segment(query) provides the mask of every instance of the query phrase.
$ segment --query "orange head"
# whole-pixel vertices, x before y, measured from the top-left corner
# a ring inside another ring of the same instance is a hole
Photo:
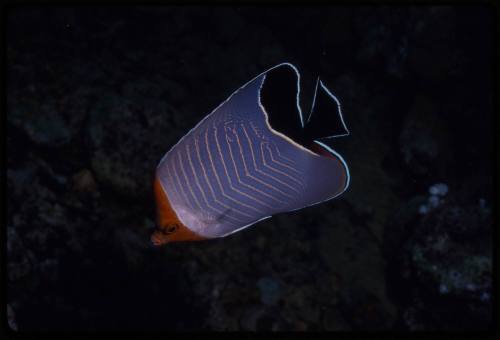
[[[152,234],[151,239],[152,243],[157,246],[160,246],[169,242],[186,241],[203,240],[205,238],[193,232],[180,221],[171,206],[161,183],[157,177],[155,177],[154,187],[157,211],[157,230]]]

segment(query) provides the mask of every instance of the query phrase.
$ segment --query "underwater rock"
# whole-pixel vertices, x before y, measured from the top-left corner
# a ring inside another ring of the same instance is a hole
[[[238,37],[245,27],[245,21],[241,16],[236,9],[229,7],[215,7],[212,12],[212,24],[214,25],[215,33],[214,35],[221,44],[229,44],[235,41]]]
[[[429,47],[413,47],[408,57],[410,66],[414,73],[420,76],[426,80],[430,79],[434,80],[438,79],[443,80],[447,77],[454,76],[462,74],[467,62],[465,55],[460,49],[444,44],[441,44]]]
[[[16,314],[21,316],[26,314],[28,307],[40,299],[41,295],[38,291],[46,282],[56,282],[59,276],[59,260],[62,248],[70,247],[72,240],[78,238],[75,234],[66,209],[57,202],[61,187],[57,180],[59,176],[52,171],[45,162],[34,157],[26,155],[31,160],[18,168],[9,169],[7,180],[7,186],[9,190],[9,206],[11,206],[7,219],[7,268],[9,295],[9,299],[17,302]],[[55,248],[54,244],[63,245]],[[51,185],[52,190],[46,186]]]
[[[8,261],[7,265],[8,281],[15,282],[22,279],[30,274],[32,270],[33,264],[32,265],[33,256],[32,252],[27,251],[24,246],[22,241],[18,235],[14,226],[9,224],[7,227],[7,247]]]
[[[7,304],[7,316],[8,326],[12,329],[10,330],[18,331],[18,327],[15,318],[15,314],[13,309],[11,305],[9,304]]]
[[[419,214],[423,215],[427,214],[440,205],[444,202],[444,197],[448,191],[448,186],[443,183],[439,183],[429,187],[429,194],[427,201],[419,206]]]
[[[375,302],[372,307],[377,309],[378,318],[366,321],[365,329],[376,329],[388,327],[394,323],[396,315],[395,307],[387,295],[386,288],[386,279],[384,271],[385,260],[382,256],[378,243],[368,229],[352,224],[345,211],[338,210],[328,214],[328,220],[321,229],[317,247],[320,256],[324,263],[332,272],[336,273],[335,279],[341,304],[344,306],[342,316],[354,329],[364,323],[356,313],[352,310],[356,305],[365,303],[354,301],[349,289],[355,285],[359,291],[366,295],[370,295]],[[332,247],[332,243],[341,246]],[[353,291],[354,295],[359,294]]]
[[[326,308],[326,309],[323,313],[322,320],[322,324],[323,328],[327,331],[341,331],[350,330],[351,328],[346,322],[342,316],[338,308],[331,308]]]
[[[414,105],[406,116],[401,131],[399,138],[399,147],[402,157],[402,161],[406,165],[407,169],[416,175],[431,175],[438,176],[442,175],[445,167],[449,161],[449,133],[445,124],[441,120],[438,110],[431,101],[427,98],[419,96],[415,100]]]
[[[422,309],[434,311],[420,317],[417,322],[425,324],[435,323],[444,329],[462,327],[466,324],[473,327],[486,327],[491,321],[489,310],[491,306],[492,274],[491,245],[491,214],[482,212],[480,203],[475,204],[460,202],[452,191],[447,199],[418,219],[414,220],[414,233],[408,240],[404,248],[406,253],[406,260],[401,263],[402,269],[409,265],[412,269],[408,278],[417,284],[417,291],[422,300]],[[439,307],[440,303],[454,306],[452,313]],[[420,312],[414,311],[412,315],[418,316]]]
[[[214,303],[210,305],[210,311],[206,321],[205,322],[207,326],[208,326],[210,330],[219,331],[234,331],[239,330],[239,327],[235,326],[233,321],[234,315],[228,315],[227,311],[225,310],[223,305],[218,303]]]
[[[458,25],[460,19],[455,8],[444,6],[436,6],[427,8],[415,9],[411,11],[413,26],[410,35],[411,43],[408,49],[408,68],[416,75],[422,78],[426,81],[443,81],[451,76],[456,76],[462,74],[466,67],[467,63],[467,56],[463,48],[466,44],[462,39],[466,38],[459,35]]]
[[[412,40],[430,44],[440,43],[450,39],[456,31],[457,22],[456,21],[459,17],[457,16],[456,9],[450,6],[433,6],[431,7],[419,7],[409,8],[409,19],[412,23],[411,38]]]
[[[308,324],[305,322],[301,320],[297,320],[293,325],[293,330],[301,332],[309,330],[308,329]]]
[[[425,313],[424,306],[423,302],[417,298],[413,298],[413,299],[407,308],[403,311],[402,315],[402,319],[405,325],[409,330],[414,331],[422,331],[426,329],[424,322],[422,322],[422,313]]]
[[[112,92],[103,92],[92,108],[88,132],[89,140],[93,150],[91,164],[97,178],[102,185],[112,189],[124,195],[134,197],[143,197],[152,190],[154,169],[164,153],[182,134],[178,113],[167,104],[162,96],[162,92],[152,83],[137,80],[132,83],[128,82],[122,85],[123,94]]]
[[[307,330],[321,329],[321,308],[322,304],[335,304],[339,286],[334,279],[316,280],[315,275],[319,272],[325,272],[314,246],[308,239],[309,228],[316,228],[314,224],[309,225],[299,214],[283,214],[262,222],[258,235],[247,236],[256,233],[248,230],[227,238],[224,242],[215,241],[207,244],[203,250],[203,243],[189,250],[195,253],[186,254],[186,248],[182,252],[186,257],[200,259],[196,264],[189,265],[189,277],[195,285],[196,296],[200,299],[208,299],[211,311],[207,319],[210,329],[241,330],[294,330],[302,323],[306,325]],[[273,242],[273,247],[259,248],[260,239],[268,243],[279,238],[284,242]],[[266,276],[254,277],[255,267]],[[320,214],[312,214],[314,220]],[[329,224],[324,228],[332,228]],[[295,228],[289,226],[304,226]],[[205,274],[209,270],[210,275]]]
[[[9,285],[13,287],[23,287],[27,289],[20,294],[14,294],[22,306],[30,298],[29,294],[37,289],[44,282],[56,282],[60,274],[60,258],[69,254],[82,252],[85,246],[94,235],[88,232],[88,209],[98,213],[97,202],[91,200],[85,204],[74,204],[79,200],[71,195],[64,176],[57,173],[44,160],[30,154],[25,156],[29,161],[17,168],[9,169],[7,183],[10,192],[9,201],[10,209],[7,226],[8,236],[7,240]]]
[[[447,194],[448,190],[448,186],[444,183],[439,183],[435,184],[429,188],[429,192],[431,195],[444,196]]]
[[[341,294],[340,307],[343,316],[353,329],[366,330],[378,330],[390,328],[393,321],[391,316],[387,314],[387,309],[384,307],[382,302],[374,295],[360,287],[351,287]]]
[[[260,298],[262,302],[266,305],[275,305],[279,300],[281,295],[280,288],[280,283],[272,278],[265,277],[258,280],[257,285],[260,291]]]
[[[55,81],[51,83],[46,83],[41,80],[32,79],[21,88],[17,87],[7,92],[7,101],[9,109],[8,121],[25,132],[30,139],[37,144],[47,146],[55,147],[67,144],[73,139],[81,128],[86,115],[87,108],[89,104],[87,97],[90,91],[80,86],[71,86],[62,91],[63,84],[59,84]],[[50,77],[59,78],[57,71],[49,71]],[[32,68],[27,68],[24,72],[29,73]],[[68,81],[63,76],[62,82]],[[10,66],[15,67],[15,64]]]
[[[373,10],[361,10],[359,15],[355,16],[354,24],[355,32],[361,36],[362,40],[355,51],[356,57],[356,61],[360,64],[368,64],[374,67],[382,68],[389,75],[402,79],[407,73],[407,60],[409,45],[409,38],[412,28],[412,22],[408,17],[408,10],[401,8],[395,8],[388,10],[379,9]]]
[[[257,331],[257,325],[258,321],[264,314],[264,309],[255,306],[248,308],[243,314],[240,320],[240,326],[242,330],[247,331]]]
[[[283,320],[282,321],[277,310],[270,310],[262,309],[258,307],[254,306],[250,306],[243,314],[240,320],[240,324],[241,330],[248,331],[280,331],[284,330],[286,326]]]
[[[70,138],[74,135],[75,130],[71,129],[71,125],[76,126],[82,121],[72,122],[68,122],[63,118],[62,113],[57,110],[53,103],[40,103],[28,100],[21,104],[13,103],[12,105],[16,107],[9,116],[10,121],[15,125],[21,127],[26,133],[35,143],[55,146],[69,142]]]
[[[305,11],[268,8],[273,23],[265,22],[264,10],[242,7],[213,9],[174,7],[162,9],[137,8],[127,16],[125,10],[109,14],[103,9],[84,12],[71,10],[47,16],[35,8],[7,19],[18,34],[9,36],[7,50],[8,80],[7,261],[8,295],[7,317],[11,328],[56,329],[70,325],[83,329],[116,327],[171,330],[203,328],[213,330],[294,330],[298,331],[407,328],[413,330],[485,328],[491,320],[491,220],[494,200],[482,191],[472,197],[470,187],[459,193],[456,183],[464,181],[460,171],[445,159],[463,144],[467,154],[458,161],[488,177],[487,163],[476,164],[489,154],[477,138],[488,125],[480,114],[488,110],[484,98],[471,94],[463,105],[469,78],[456,78],[467,71],[478,93],[488,93],[481,71],[489,67],[469,60],[483,61],[489,54],[478,48],[488,39],[470,17],[468,7],[460,17],[458,8],[436,6],[399,9],[344,9]],[[159,252],[148,249],[148,234],[155,225],[152,199],[147,199],[155,166],[166,150],[243,82],[276,58],[295,56],[314,73],[316,64],[342,103],[353,138],[332,144],[345,154],[354,178],[344,199],[259,222],[261,227],[208,243],[175,245]],[[464,130],[456,129],[457,111],[465,123],[474,116],[474,123]],[[463,142],[449,147],[449,131]],[[298,43],[309,38],[314,50]],[[385,165],[387,159],[394,159],[391,173]],[[449,188],[433,185],[439,181]],[[386,266],[395,259],[397,266]]]
[[[132,230],[128,228],[122,228],[115,231],[114,239],[116,240],[117,246],[123,253],[124,260],[129,264],[133,266],[143,265],[145,261],[145,257],[147,254],[146,250],[148,249],[149,244],[144,241],[148,238],[142,236],[137,230]],[[143,228],[139,229],[143,231]]]
[[[97,192],[97,184],[90,170],[86,169],[83,169],[77,173],[72,176],[72,179],[73,189],[79,192]]]

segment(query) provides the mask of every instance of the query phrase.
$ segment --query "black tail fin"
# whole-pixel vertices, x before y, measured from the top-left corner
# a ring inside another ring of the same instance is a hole
[[[304,128],[304,134],[309,138],[313,140],[332,137],[340,137],[349,135],[349,131],[344,122],[342,115],[340,103],[336,97],[332,94],[318,77],[313,101],[310,114]]]

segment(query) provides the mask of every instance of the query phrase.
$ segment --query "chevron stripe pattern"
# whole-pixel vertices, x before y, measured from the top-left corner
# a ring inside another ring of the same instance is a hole
[[[183,223],[197,233],[209,237],[221,237],[239,230],[276,213],[298,209],[324,199],[340,186],[337,182],[316,187],[311,186],[311,178],[341,171],[343,166],[338,162],[303,151],[272,131],[266,121],[266,114],[259,104],[258,96],[264,77],[260,77],[241,88],[190,131],[163,157],[157,169],[157,173],[172,206]],[[318,173],[311,173],[312,168],[318,168]]]

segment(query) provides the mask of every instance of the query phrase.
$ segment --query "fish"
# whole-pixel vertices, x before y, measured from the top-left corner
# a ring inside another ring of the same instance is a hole
[[[300,105],[301,89],[301,76],[297,67],[290,62],[283,62],[263,72],[239,88],[205,117],[164,154],[157,166],[153,185],[156,204],[157,226],[151,237],[152,244],[159,246],[172,242],[205,240],[224,237],[236,233],[276,214],[298,210],[336,198],[348,189],[350,181],[350,174],[346,161],[326,141],[330,139],[350,135],[344,120],[339,100],[317,76],[311,108],[306,120]]]

